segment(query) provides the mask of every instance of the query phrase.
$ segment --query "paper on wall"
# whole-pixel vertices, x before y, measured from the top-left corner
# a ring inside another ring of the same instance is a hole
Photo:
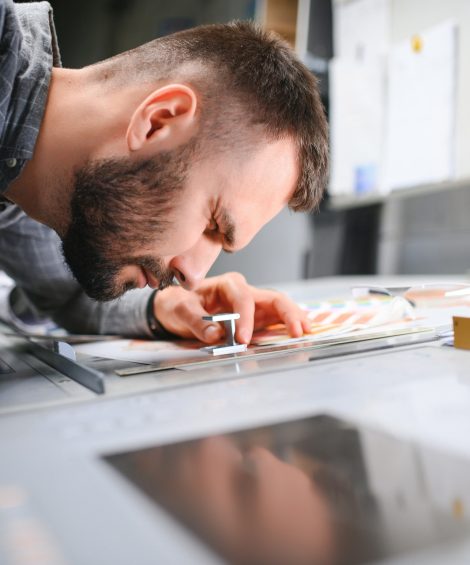
[[[336,1],[333,10],[333,37],[335,57],[343,57],[361,60],[386,54],[389,45],[390,31],[390,0],[350,0],[345,2]]]
[[[375,57],[361,61],[343,58],[333,60],[330,64],[330,113],[331,135],[331,168],[330,191],[332,195],[343,195],[382,190],[383,134],[385,115],[385,82],[383,58]]]
[[[385,185],[390,188],[403,188],[415,185],[439,182],[450,179],[454,174],[455,137],[454,132],[455,124],[457,29],[455,23],[447,21],[393,47],[390,53],[388,63],[388,108],[386,126]]]

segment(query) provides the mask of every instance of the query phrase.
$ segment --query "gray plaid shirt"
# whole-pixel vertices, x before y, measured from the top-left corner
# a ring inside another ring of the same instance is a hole
[[[70,331],[82,333],[118,333],[126,335],[151,335],[146,319],[146,310],[152,289],[133,290],[118,300],[106,303],[98,303],[87,297],[73,278],[65,264],[60,251],[60,241],[54,231],[28,217],[17,206],[0,201],[0,268],[15,280],[14,301],[8,299],[7,307],[1,308],[3,315],[8,311],[11,322],[22,316],[32,318],[50,317],[57,323]],[[27,160],[31,159],[44,112],[52,66],[60,66],[60,59],[52,16],[52,9],[48,2],[13,4],[11,0],[0,0],[0,197],[7,187],[20,173]],[[21,304],[21,315],[14,309],[14,304]]]

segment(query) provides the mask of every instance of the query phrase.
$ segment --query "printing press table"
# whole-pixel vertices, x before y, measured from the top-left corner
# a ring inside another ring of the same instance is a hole
[[[159,459],[171,456],[161,446],[170,445],[178,466],[189,460],[186,471],[197,481],[202,502],[208,499],[223,471],[221,465],[209,481],[196,470],[203,467],[202,453],[219,461],[207,446],[238,446],[251,466],[261,462],[270,448],[282,462],[306,460],[304,446],[309,439],[308,456],[315,461],[323,456],[322,467],[356,461],[351,480],[361,482],[361,493],[367,489],[367,502],[359,502],[374,519],[365,540],[379,536],[382,541],[374,563],[445,565],[470,564],[470,353],[432,342],[376,351],[300,362],[297,354],[279,359],[236,361],[220,366],[167,371],[122,378],[113,371],[130,363],[89,358],[89,364],[105,372],[107,393],[99,396],[40,364],[41,375],[0,380],[0,564],[126,565],[219,563],[235,552],[218,545],[211,533],[203,533],[170,498],[169,476],[162,477],[162,488],[150,484]],[[429,280],[415,277],[317,279],[280,286],[296,300],[346,295],[350,286],[358,284],[397,284]],[[332,444],[350,450],[346,459],[330,454]],[[255,454],[244,446],[260,442]],[[189,501],[193,491],[183,482],[184,491]],[[298,533],[307,519],[298,514]],[[319,512],[317,524],[324,523]],[[276,562],[295,563],[281,558]]]

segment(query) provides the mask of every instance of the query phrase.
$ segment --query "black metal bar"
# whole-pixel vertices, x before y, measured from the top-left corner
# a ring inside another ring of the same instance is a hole
[[[33,354],[42,361],[63,374],[87,388],[98,394],[105,394],[105,389],[104,376],[101,372],[71,360],[55,352],[40,345],[30,341],[28,346]]]

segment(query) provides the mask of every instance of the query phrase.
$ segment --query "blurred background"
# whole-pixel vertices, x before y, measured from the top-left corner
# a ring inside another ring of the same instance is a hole
[[[204,23],[226,22],[235,19],[253,19],[284,36],[295,48],[299,56],[319,78],[322,97],[331,125],[331,171],[328,193],[316,214],[295,214],[285,211],[263,229],[249,247],[233,256],[222,255],[212,269],[211,275],[235,269],[245,274],[252,283],[261,285],[321,276],[345,274],[369,274],[466,273],[470,268],[470,68],[466,63],[470,54],[470,2],[466,0],[80,0],[52,0],[64,67],[80,67],[124,51],[156,37]]]

